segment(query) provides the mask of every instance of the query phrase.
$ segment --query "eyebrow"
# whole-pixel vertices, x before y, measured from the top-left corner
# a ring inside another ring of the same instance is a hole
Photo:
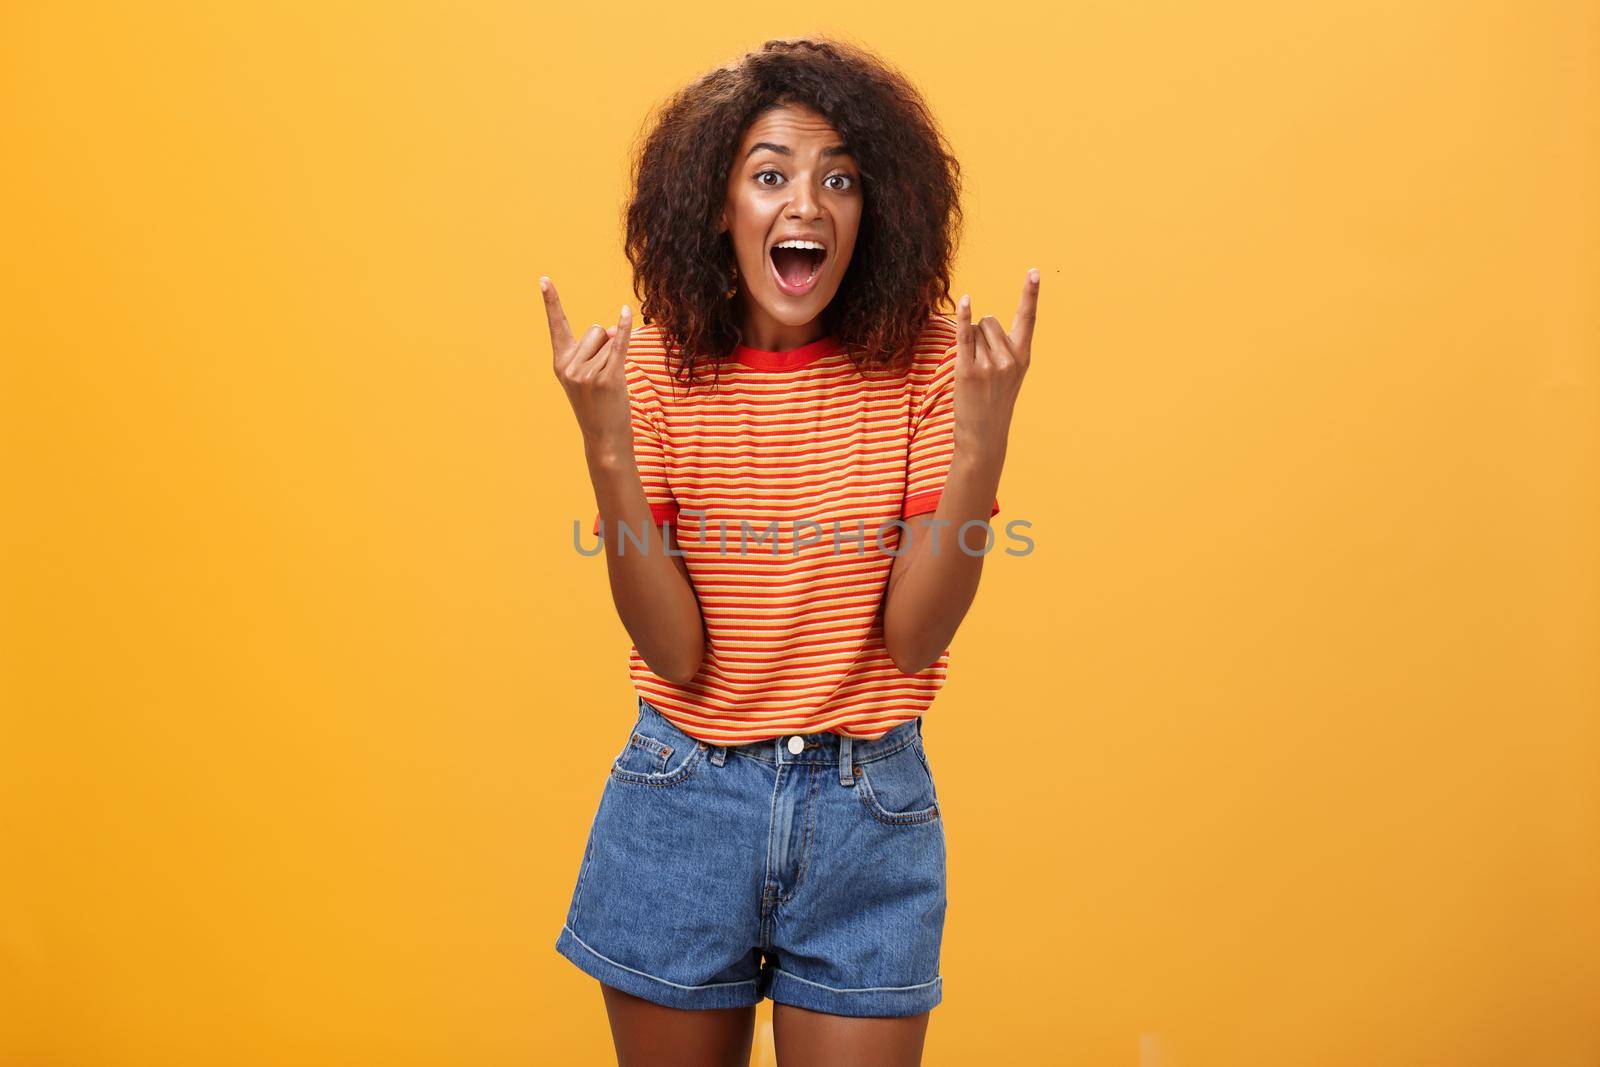
[[[792,156],[793,152],[788,146],[767,142],[756,142],[746,154],[746,158],[763,149],[787,156]],[[839,143],[822,149],[822,156],[827,157],[852,154],[847,146]]]

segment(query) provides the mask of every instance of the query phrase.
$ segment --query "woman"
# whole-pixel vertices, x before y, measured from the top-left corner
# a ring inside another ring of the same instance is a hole
[[[942,998],[938,961],[946,901],[945,841],[921,720],[945,678],[947,648],[978,587],[1015,400],[1029,362],[1039,273],[1030,270],[1010,333],[991,315],[974,325],[966,296],[949,319],[949,268],[960,220],[959,170],[918,93],[897,72],[860,48],[827,40],[774,41],[689,85],[665,105],[636,158],[625,240],[645,325],[635,330],[626,304],[615,327],[572,335],[553,283],[541,278],[556,368],[582,429],[615,605],[629,634],[638,716],[610,769],[556,949],[600,982],[621,1063],[748,1063],[755,1004],[770,995],[780,1063],[918,1063],[930,1009]]]

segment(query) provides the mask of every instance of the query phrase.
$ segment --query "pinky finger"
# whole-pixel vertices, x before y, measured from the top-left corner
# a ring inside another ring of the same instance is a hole
[[[629,305],[625,304],[621,306],[618,325],[609,331],[613,339],[612,349],[614,354],[613,358],[619,362],[626,358],[631,335],[632,321],[632,313]]]
[[[971,322],[970,299],[968,295],[963,295],[957,306],[956,322],[957,342],[957,364],[962,365],[970,362],[974,357],[974,330]]]

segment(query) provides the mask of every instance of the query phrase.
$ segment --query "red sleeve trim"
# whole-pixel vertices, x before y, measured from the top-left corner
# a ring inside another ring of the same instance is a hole
[[[934,512],[942,495],[942,490],[922,493],[906,497],[902,509],[901,518],[908,518],[916,515]],[[990,516],[997,514],[1001,508],[997,496],[992,505]]]
[[[650,503],[652,518],[657,525],[670,521],[675,521],[679,511],[679,506],[675,503],[668,504]],[[600,516],[597,514],[590,533],[596,536],[600,535]]]

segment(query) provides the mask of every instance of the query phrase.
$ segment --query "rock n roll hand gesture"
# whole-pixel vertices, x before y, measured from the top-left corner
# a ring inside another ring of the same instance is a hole
[[[617,327],[604,328],[595,323],[580,337],[573,336],[554,285],[547,277],[540,280],[551,338],[554,371],[571,403],[588,447],[602,446],[610,448],[632,447],[632,427],[624,365],[631,332],[631,310],[623,304]]]
[[[994,316],[984,316],[975,326],[971,320],[970,296],[963,296],[957,307],[957,351],[955,375],[955,451],[1003,455],[1018,393],[1030,362],[1040,280],[1038,269],[1032,269],[1025,279],[1022,294],[1009,335]]]

